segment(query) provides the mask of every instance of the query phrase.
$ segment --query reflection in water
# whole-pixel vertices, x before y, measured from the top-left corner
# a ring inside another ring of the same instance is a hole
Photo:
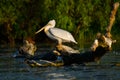
[[[80,65],[75,65],[59,67],[54,67],[36,68],[32,68],[27,65],[24,63],[24,59],[15,59],[12,57],[11,56],[15,50],[16,49],[10,49],[2,48],[4,49],[0,49],[0,80],[120,80],[120,66],[116,66],[113,64],[120,63],[120,50],[116,49],[118,50],[110,52],[109,53],[102,57],[100,64],[92,63],[87,64],[86,66]],[[39,52],[48,51],[50,50],[47,48],[39,48]]]

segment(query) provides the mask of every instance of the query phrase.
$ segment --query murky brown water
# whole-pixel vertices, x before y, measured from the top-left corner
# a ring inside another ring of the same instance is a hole
[[[16,59],[10,56],[15,52],[15,49],[7,48],[0,48],[0,80],[120,80],[120,66],[115,66],[112,64],[120,63],[120,49],[115,49],[111,52],[107,53],[106,55],[102,57],[100,64],[94,63],[90,63],[86,66],[79,65],[75,65],[59,67],[54,67],[36,68],[32,68],[27,65],[24,63],[24,59]],[[39,48],[39,50],[38,52],[48,51],[50,49],[46,48]]]

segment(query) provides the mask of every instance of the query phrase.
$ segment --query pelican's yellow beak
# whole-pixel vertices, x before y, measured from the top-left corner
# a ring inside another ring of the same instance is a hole
[[[36,32],[34,33],[37,34],[42,31],[45,27],[44,25],[44,27],[40,29]]]

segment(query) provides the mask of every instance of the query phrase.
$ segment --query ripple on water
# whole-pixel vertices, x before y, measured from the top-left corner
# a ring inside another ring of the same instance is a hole
[[[9,52],[7,51],[3,55],[3,50],[0,54],[2,54],[0,57],[0,80],[120,80],[120,67],[118,66],[113,66],[112,64],[120,63],[120,56],[118,55],[120,52],[113,52],[109,53],[102,57],[100,64],[93,63],[89,63],[89,64],[85,66],[83,65],[75,65],[59,67],[53,67],[37,68],[32,68],[27,65],[24,63],[24,59],[15,59],[11,57],[13,51]]]

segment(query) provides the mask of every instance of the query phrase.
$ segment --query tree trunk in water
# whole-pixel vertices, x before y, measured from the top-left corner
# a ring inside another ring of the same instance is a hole
[[[14,47],[15,46],[15,42],[14,37],[11,32],[12,30],[10,22],[8,22],[4,25],[6,25],[7,37],[9,41],[8,44],[9,42],[10,47]]]

